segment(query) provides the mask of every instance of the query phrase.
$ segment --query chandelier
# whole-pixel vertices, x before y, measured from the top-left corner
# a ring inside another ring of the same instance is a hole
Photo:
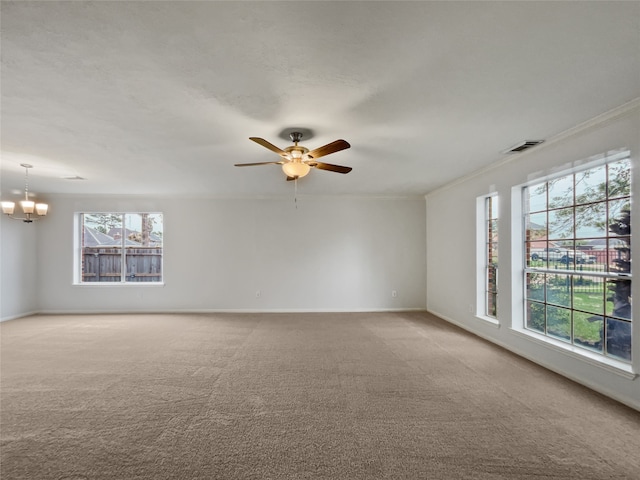
[[[17,220],[21,220],[26,223],[31,223],[40,217],[33,217],[34,213],[38,216],[45,216],[48,211],[48,205],[44,203],[36,203],[33,201],[29,200],[28,185],[28,173],[29,169],[34,167],[32,165],[24,163],[20,165],[25,168],[25,199],[19,202],[25,217],[15,217],[13,216],[15,208],[15,202],[9,201],[2,201],[1,204],[3,213],[8,215],[11,218]]]

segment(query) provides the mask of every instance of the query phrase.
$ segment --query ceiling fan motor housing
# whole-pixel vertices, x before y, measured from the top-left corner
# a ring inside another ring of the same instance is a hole
[[[300,146],[296,145],[294,146],[286,147],[284,151],[286,152],[286,158],[292,161],[301,161],[303,158],[309,151],[307,148]]]
[[[303,136],[304,135],[300,132],[291,132],[289,135],[292,142],[296,143],[300,142]]]

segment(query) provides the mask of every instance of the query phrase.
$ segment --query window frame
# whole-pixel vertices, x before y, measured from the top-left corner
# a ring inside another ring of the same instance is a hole
[[[511,241],[512,299],[511,311],[512,319],[511,330],[542,345],[557,351],[561,351],[569,355],[628,378],[635,378],[634,367],[638,360],[633,355],[628,361],[614,356],[605,355],[606,346],[602,346],[602,353],[573,344],[573,324],[570,343],[530,329],[526,327],[527,290],[526,273],[543,271],[542,269],[528,268],[526,245],[527,237],[526,230],[527,202],[524,197],[526,188],[616,162],[625,159],[629,159],[630,167],[633,171],[633,158],[629,148],[619,148],[593,157],[587,162],[576,162],[574,167],[549,175],[536,178],[511,188]],[[619,274],[610,272],[589,272],[589,276],[600,277],[604,279],[621,278],[632,281],[632,273]],[[546,269],[552,273],[567,274],[567,270]],[[633,183],[632,179],[628,197],[632,203]],[[605,302],[602,318],[605,323],[607,315]],[[572,273],[573,278],[581,273],[575,269]],[[575,203],[575,194],[571,206],[582,205]],[[631,352],[633,348],[633,333],[631,339]],[[631,318],[629,324],[633,325],[635,319]],[[573,303],[570,307],[573,316]],[[609,201],[608,195],[604,201]],[[549,204],[544,208],[549,210]],[[577,238],[574,232],[573,239]],[[605,336],[602,343],[606,342]]]
[[[127,264],[128,248],[133,248],[126,245],[127,237],[122,234],[120,245],[112,245],[112,247],[120,250],[120,275],[118,280],[110,281],[85,281],[83,269],[84,255],[84,249],[83,240],[85,223],[84,218],[85,215],[116,215],[121,216],[123,230],[127,229],[126,224],[126,215],[159,215],[162,220],[162,233],[164,234],[165,218],[164,213],[157,211],[84,211],[74,213],[74,253],[73,284],[80,286],[141,286],[145,287],[164,286],[165,279],[164,274],[164,235],[162,235],[162,239],[159,248],[159,256],[159,275],[138,275],[140,276],[159,277],[159,280],[139,281],[131,281],[132,276],[127,274]],[[158,246],[141,247],[139,248],[150,249],[156,249]]]
[[[499,202],[500,196],[496,191],[491,193],[479,196],[476,200],[476,298],[475,317],[482,320],[499,327],[498,312],[498,288],[499,282],[498,267],[496,262],[495,269],[495,288],[496,298],[495,303],[496,315],[490,315],[488,311],[490,306],[489,297],[490,290],[489,271],[491,267],[489,264],[489,256],[490,244],[499,242],[491,242],[489,227],[491,221],[490,214],[490,205],[495,205],[496,216],[495,221],[497,231],[499,232]]]

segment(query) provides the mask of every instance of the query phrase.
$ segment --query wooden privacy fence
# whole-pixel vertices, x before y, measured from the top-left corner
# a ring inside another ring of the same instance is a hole
[[[121,278],[123,256],[121,247],[84,247],[82,258],[82,282],[119,282]],[[156,282],[162,280],[162,247],[125,247],[124,252],[126,271],[126,282]]]

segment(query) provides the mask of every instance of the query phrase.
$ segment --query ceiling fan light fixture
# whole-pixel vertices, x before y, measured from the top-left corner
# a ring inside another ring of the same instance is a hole
[[[295,177],[300,178],[305,176],[310,172],[310,167],[307,163],[297,162],[293,161],[288,163],[283,164],[282,168],[287,177]]]

